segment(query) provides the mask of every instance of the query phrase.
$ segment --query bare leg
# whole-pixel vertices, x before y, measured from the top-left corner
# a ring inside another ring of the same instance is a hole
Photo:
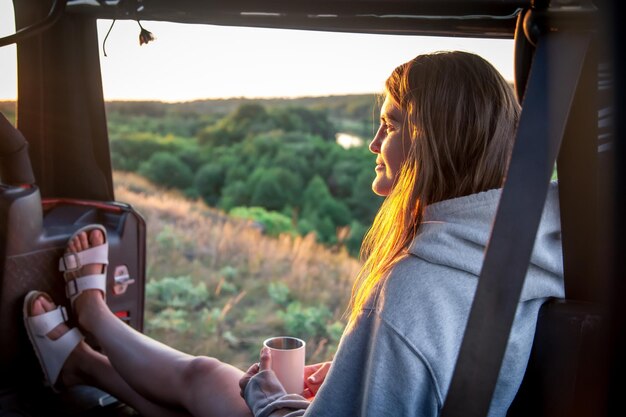
[[[244,375],[241,370],[212,358],[191,356],[169,347],[136,331],[119,320],[110,310],[106,304],[100,291],[96,290],[88,290],[78,297],[74,306],[81,327],[96,337],[114,367],[129,385],[143,396],[156,402],[184,408],[195,416],[250,416],[251,413],[239,393],[238,381]],[[88,233],[81,233],[68,244],[68,249],[76,252],[104,243],[104,237],[98,229]],[[79,275],[99,272],[101,265],[86,265]]]
[[[188,413],[164,407],[147,400],[131,388],[120,376],[111,365],[107,358],[94,350],[83,341],[73,350],[65,363],[60,376],[61,382],[66,386],[81,384],[95,386],[107,392],[139,411],[142,415],[149,416],[178,417],[189,416]],[[39,297],[32,304],[30,313],[33,317],[52,310],[57,307],[44,297]],[[55,341],[69,330],[65,324],[60,324],[47,335]]]

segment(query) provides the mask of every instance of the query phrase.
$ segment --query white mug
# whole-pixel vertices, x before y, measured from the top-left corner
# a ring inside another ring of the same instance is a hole
[[[271,367],[288,394],[301,394],[304,389],[305,344],[303,340],[293,337],[281,336],[267,339],[263,343],[264,346],[269,348],[271,352]]]

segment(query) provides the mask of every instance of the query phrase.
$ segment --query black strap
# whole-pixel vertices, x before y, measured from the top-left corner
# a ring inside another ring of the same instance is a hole
[[[0,114],[0,183],[8,185],[15,185],[34,184],[35,182],[28,151],[28,144],[21,132],[14,127],[1,112]]]
[[[538,42],[527,87],[519,126],[507,178],[502,193],[491,236],[453,377],[442,411],[442,417],[482,417],[487,415],[523,285],[554,165],[568,118],[569,112],[589,44],[589,36],[585,34],[558,32],[547,32]]]

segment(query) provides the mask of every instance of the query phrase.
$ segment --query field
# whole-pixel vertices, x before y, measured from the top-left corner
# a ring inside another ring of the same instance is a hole
[[[145,331],[148,335],[189,353],[214,356],[244,369],[257,360],[263,339],[277,335],[293,335],[307,340],[307,361],[314,362],[332,359],[345,324],[345,314],[354,277],[360,266],[357,256],[361,240],[382,200],[371,192],[374,158],[365,145],[346,148],[335,141],[339,134],[360,138],[363,144],[373,134],[376,97],[369,95],[289,99],[251,100],[207,100],[183,103],[137,102],[107,102],[106,106],[116,200],[133,205],[145,217],[148,227]],[[2,101],[0,110],[15,124],[15,102]]]
[[[175,192],[158,188],[138,175],[118,172],[114,176],[116,199],[131,204],[145,217],[148,229],[147,248],[146,333],[174,347],[193,354],[210,355],[243,368],[256,361],[261,343],[267,336],[289,334],[307,340],[307,361],[316,362],[332,358],[345,323],[343,316],[348,302],[352,281],[361,264],[342,248],[334,248],[318,244],[313,233],[303,236],[284,234],[274,237],[265,236],[258,225],[250,221],[231,218],[221,211],[207,206],[201,201],[192,201]]]

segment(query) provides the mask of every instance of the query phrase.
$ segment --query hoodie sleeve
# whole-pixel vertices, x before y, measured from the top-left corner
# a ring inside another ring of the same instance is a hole
[[[251,379],[245,389],[244,396],[246,403],[253,413],[255,417],[295,417],[302,416],[308,407],[310,403],[301,396],[294,394],[287,394],[275,375],[273,371],[261,371]]]
[[[441,398],[433,379],[432,369],[421,354],[389,323],[378,317],[379,322],[369,347],[369,355],[363,401],[363,407],[368,416],[404,416],[408,417],[421,416],[437,416]]]
[[[432,376],[432,371],[421,355],[387,322],[371,310],[362,314],[356,327],[345,334],[327,377],[306,413],[306,417],[437,417],[440,404],[440,397]]]

